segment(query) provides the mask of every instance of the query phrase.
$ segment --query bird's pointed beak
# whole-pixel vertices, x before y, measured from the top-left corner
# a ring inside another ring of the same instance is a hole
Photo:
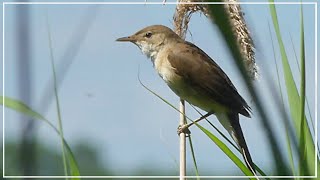
[[[128,37],[124,37],[116,39],[116,41],[123,42],[134,42],[135,40],[134,36],[126,36]]]

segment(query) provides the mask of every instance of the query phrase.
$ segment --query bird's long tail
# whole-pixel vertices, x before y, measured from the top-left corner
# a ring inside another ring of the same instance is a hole
[[[255,175],[255,167],[250,154],[245,140],[244,137],[239,121],[239,114],[237,113],[230,113],[228,114],[216,114],[220,122],[227,130],[231,136],[237,144],[242,154],[246,164],[250,171]]]

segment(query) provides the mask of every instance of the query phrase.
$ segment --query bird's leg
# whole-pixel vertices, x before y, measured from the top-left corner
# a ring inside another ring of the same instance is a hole
[[[208,112],[208,113],[204,115],[198,119],[188,124],[183,125],[179,125],[178,128],[177,133],[178,131],[178,136],[180,133],[184,133],[188,135],[191,134],[190,129],[189,131],[189,127],[196,123],[197,123],[202,120],[215,113],[211,112]]]

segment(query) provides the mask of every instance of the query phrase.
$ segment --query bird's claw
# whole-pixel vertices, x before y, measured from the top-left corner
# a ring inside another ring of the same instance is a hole
[[[189,125],[184,124],[186,125],[179,125],[177,131],[178,135],[180,135],[182,133],[186,134],[187,138],[191,133],[188,127],[188,126]]]

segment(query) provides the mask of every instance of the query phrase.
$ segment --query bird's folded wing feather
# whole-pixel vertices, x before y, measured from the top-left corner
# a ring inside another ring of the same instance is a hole
[[[168,54],[168,58],[169,62],[174,69],[176,74],[180,75],[184,81],[190,84],[190,86],[197,90],[197,91],[210,98],[214,101],[224,106],[233,112],[237,112],[245,116],[250,117],[249,110],[250,112],[250,108],[245,101],[239,94],[234,86],[230,80],[220,67],[204,52],[199,48],[191,43],[187,42],[188,43],[177,43],[176,47]]]

